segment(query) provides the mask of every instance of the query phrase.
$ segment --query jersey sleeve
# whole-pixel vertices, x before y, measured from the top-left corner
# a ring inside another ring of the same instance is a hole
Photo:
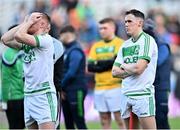
[[[119,39],[118,42],[118,44],[116,44],[115,53],[117,55],[120,48],[123,44],[124,41],[121,39]]]
[[[90,50],[88,58],[88,62],[93,62],[97,60],[96,52],[96,48],[95,43]]]
[[[123,62],[123,57],[122,52],[123,54],[122,50],[123,50],[121,46],[118,52],[117,56],[113,65],[114,66],[120,67],[121,65],[122,63],[123,65],[124,60]]]
[[[62,42],[61,42],[58,40],[54,38],[53,38],[54,52],[54,62],[55,62],[62,56],[64,52],[64,48],[63,47]]]
[[[48,48],[49,45],[52,41],[51,42],[52,38],[50,39],[51,38],[46,35],[36,35],[34,36],[36,41],[37,47]]]
[[[143,59],[148,61],[149,63],[153,54],[153,48],[157,46],[156,45],[155,40],[151,37],[149,35],[145,34],[144,42],[145,43],[141,44],[139,54],[139,58],[137,59]]]

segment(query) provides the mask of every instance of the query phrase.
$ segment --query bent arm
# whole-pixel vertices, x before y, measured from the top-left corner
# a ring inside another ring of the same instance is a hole
[[[1,37],[1,42],[2,40],[3,44],[12,48],[20,49],[22,46],[22,44],[18,42],[14,39],[15,34],[20,27],[20,25],[17,26],[11,29],[2,35],[4,36]]]
[[[88,71],[90,72],[99,73],[107,71],[112,69],[113,63],[114,63],[114,59],[109,59],[105,60],[101,60],[93,61],[88,61]]]
[[[32,46],[38,46],[38,41],[36,37],[32,34],[33,35],[29,34],[28,33],[28,29],[34,24],[36,24],[40,19],[41,21],[41,13],[32,13],[28,20],[28,21],[23,22],[15,34],[15,39],[19,42]]]
[[[31,26],[33,23],[29,22],[25,22],[27,23],[23,23],[22,25],[15,34],[15,39],[19,42],[32,46],[37,46],[36,40],[34,36],[29,34],[28,35],[28,30]]]
[[[122,78],[123,79],[132,75],[129,74],[124,70],[120,67],[114,66],[113,65],[112,72],[112,76],[116,78]]]
[[[148,64],[148,61],[143,59],[141,59],[136,62],[138,63],[128,64],[124,63],[121,65],[121,69],[122,68],[128,73],[132,75],[139,75],[143,73],[146,68]]]

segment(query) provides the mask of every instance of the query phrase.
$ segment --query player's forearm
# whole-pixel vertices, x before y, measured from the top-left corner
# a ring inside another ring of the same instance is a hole
[[[114,78],[122,78],[123,79],[130,76],[127,72],[120,73],[116,72],[113,72],[112,74]]]
[[[7,41],[6,45],[11,48],[20,49],[22,48],[22,43],[17,42],[16,40],[13,40],[8,42]]]
[[[28,32],[28,29],[32,26],[33,22],[29,21],[27,22],[23,22],[21,26],[20,26],[18,30],[15,34],[15,39],[19,42],[26,42],[24,39],[26,34],[27,36]]]
[[[113,67],[112,72],[113,77],[118,78],[122,78],[123,79],[130,76],[130,74],[129,74],[124,70],[119,67]]]
[[[2,37],[1,38],[2,42],[6,45],[8,46],[8,42],[9,44],[11,40],[12,42],[14,39],[15,34],[19,28],[21,26],[19,25],[15,27],[8,31],[9,32],[4,33]]]
[[[126,64],[125,63],[120,66],[129,74],[132,75],[140,75],[144,70],[138,63]]]
[[[136,64],[128,64],[124,63],[121,65],[121,69],[122,68],[126,71],[132,74],[135,74],[137,70],[135,69],[137,69]]]

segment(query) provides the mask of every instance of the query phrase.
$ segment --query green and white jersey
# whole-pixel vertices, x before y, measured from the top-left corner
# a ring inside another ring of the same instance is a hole
[[[47,34],[42,34],[44,35],[39,35],[35,36],[36,41],[37,43],[37,47],[33,47],[25,44],[24,43],[22,49],[23,49],[25,54],[23,58],[24,64],[23,68],[24,66],[25,85],[25,91],[24,89],[25,95],[27,95],[42,94],[48,92],[56,92],[55,89],[55,87],[53,81],[53,74],[54,68],[53,57],[54,51],[53,40],[51,36]]]
[[[138,98],[142,96],[148,96],[154,93],[154,88],[153,84],[155,77],[156,69],[158,54],[157,45],[154,39],[149,35],[143,32],[142,32],[137,40],[135,42],[131,37],[129,40],[125,41],[121,48],[120,49],[117,57],[114,64],[115,66],[119,66],[124,63],[129,64],[135,63],[140,59],[144,59],[148,61],[149,62],[147,67],[141,75],[133,75],[123,79],[122,84],[122,93],[133,98]]]

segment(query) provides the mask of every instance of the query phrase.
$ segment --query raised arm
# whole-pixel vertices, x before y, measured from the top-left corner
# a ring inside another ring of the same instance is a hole
[[[3,43],[4,44],[7,46],[12,47],[10,48],[15,48],[20,49],[22,46],[22,44],[18,42],[14,39],[15,34],[21,25],[19,25],[11,29],[2,35],[1,40]]]
[[[27,21],[23,22],[15,34],[15,39],[19,42],[32,46],[39,46],[37,45],[38,41],[34,35],[35,35],[39,33],[40,23],[38,27],[38,23],[42,18],[42,14],[40,13],[32,13],[30,17],[29,17]],[[32,30],[33,27],[38,30],[35,31],[31,34],[30,35],[28,31],[31,27]]]

